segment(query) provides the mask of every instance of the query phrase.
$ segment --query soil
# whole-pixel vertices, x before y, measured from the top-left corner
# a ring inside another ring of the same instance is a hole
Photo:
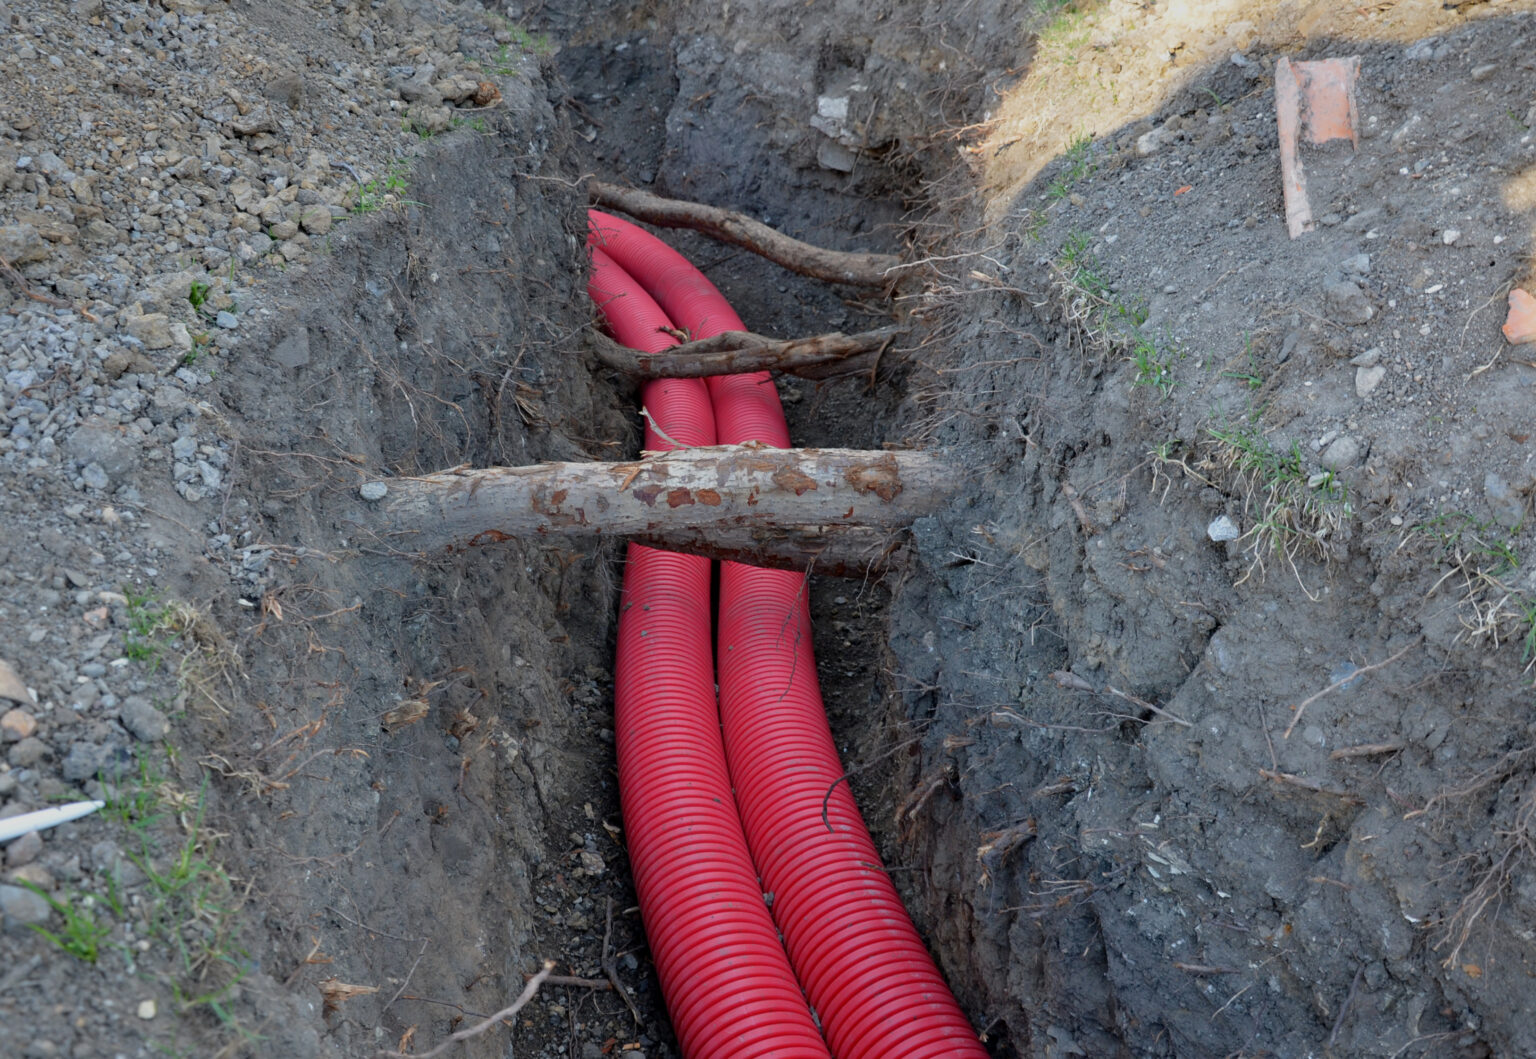
[[[1044,3],[521,3],[494,17],[472,4],[270,2],[51,5],[2,0],[0,19],[16,36],[0,98],[0,249],[20,270],[0,287],[0,628],[0,696],[0,817],[98,795],[107,810],[9,845],[0,888],[0,1053],[19,1056],[197,1055],[370,1056],[382,1048],[422,1053],[510,1000],[537,966],[625,987],[548,986],[516,1021],[460,1047],[464,1055],[675,1056],[627,874],[608,713],[620,545],[513,543],[431,557],[373,533],[361,483],[457,466],[621,457],[639,445],[633,385],[595,367],[585,347],[582,172],[745,211],[801,239],[928,261],[921,279],[882,298],[826,287],[697,236],[664,233],[715,280],[754,331],[787,336],[905,321],[912,330],[872,379],[779,383],[799,443],[929,447],[953,460],[965,486],[950,510],[913,527],[910,562],[884,581],[812,580],[822,686],[857,797],[924,936],[990,1049],[1001,1056],[1536,1055],[1529,986],[1536,926],[1536,736],[1531,727],[1534,352],[1500,339],[1507,291],[1536,281],[1536,15],[1528,2],[1434,5]],[[1359,143],[1303,148],[1317,230],[1289,239],[1279,190],[1274,62],[1360,54]]]

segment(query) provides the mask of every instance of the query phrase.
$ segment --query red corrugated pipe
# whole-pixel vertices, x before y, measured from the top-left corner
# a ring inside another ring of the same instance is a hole
[[[847,785],[825,715],[816,672],[805,578],[794,572],[765,570],[728,562],[722,564],[717,658],[727,760],[750,849],[801,984],[820,1018],[831,1050],[838,1059],[985,1059],[986,1052],[939,974],[884,869]],[[630,272],[692,339],[744,327],[714,286],[677,252],[634,224],[591,210],[589,239]],[[765,373],[708,380],[719,442],[789,446],[788,433],[772,378]]]
[[[628,551],[618,631],[615,719],[620,788],[628,849],[649,944],[678,1040],[687,1059],[745,1056],[757,1059],[829,1059],[766,907],[731,793],[717,711],[710,634],[710,561],[631,544]],[[595,249],[589,291],[617,342],[653,353],[673,344],[670,319],[621,267]],[[643,403],[663,432],[685,446],[714,444],[715,423],[706,388],[700,380],[656,380],[643,387]],[[650,451],[674,448],[648,424],[644,444]]]

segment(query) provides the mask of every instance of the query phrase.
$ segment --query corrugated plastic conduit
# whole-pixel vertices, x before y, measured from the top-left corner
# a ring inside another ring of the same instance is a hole
[[[616,670],[615,731],[627,844],[650,946],[676,1034],[686,1056],[827,1059],[827,1050],[815,1027],[764,902],[731,792],[718,720],[710,636],[711,561],[631,544],[628,549],[619,625]],[[643,289],[602,251],[594,249],[589,291],[617,342],[651,353],[676,343],[665,330],[672,322]],[[714,444],[715,421],[705,384],[699,380],[656,380],[643,387],[643,403],[664,433],[684,446]],[[675,447],[647,424],[644,447],[657,452]]]
[[[708,576],[688,565],[686,583],[644,586],[644,600],[664,598],[680,617],[665,649],[642,634],[631,617],[643,589],[631,589],[636,573],[651,577],[648,565],[627,570],[616,679],[620,725],[651,730],[650,711],[687,717],[687,723],[668,721],[691,734],[677,743],[696,761],[672,762],[659,737],[645,744],[650,756],[625,758],[644,741],[618,728],[623,807],[646,927],[685,1056],[704,1059],[748,1053],[713,1050],[686,1037],[678,1013],[703,1011],[730,1027],[756,1002],[743,993],[717,1005],[690,999],[681,990],[711,986],[669,981],[662,954],[687,964],[708,954],[664,935],[669,929],[689,934],[688,909],[661,896],[661,878],[687,892],[690,876],[720,850],[719,875],[741,878],[740,837],[710,835],[685,862],[652,853],[672,836],[671,850],[692,847],[690,825],[648,816],[673,810],[659,797],[639,802],[640,773],[686,771],[698,781],[654,787],[727,802],[710,820],[728,831],[731,788],[761,889],[772,894],[772,921],[782,934],[790,962],[837,1059],[983,1059],[986,1055],[926,950],[886,873],[846,784],[819,693],[804,575],[725,562],[721,570],[717,661],[724,755],[718,764],[700,760],[721,750],[709,693]],[[685,258],[642,229],[599,211],[589,212],[595,270],[592,288],[612,327],[618,302],[600,300],[618,285],[608,270],[638,282],[662,316],[697,340],[744,327],[725,299]],[[705,379],[716,441],[789,447],[787,428],[771,375],[762,373]],[[797,1011],[784,1017],[787,1038],[751,1055],[805,1055],[798,1030],[810,1021],[802,998]],[[742,910],[741,919],[752,926],[751,959],[763,959],[761,977],[783,998],[779,965],[761,951],[761,923]],[[640,334],[650,323],[615,333],[616,340],[649,351],[671,344],[670,337]],[[759,887],[755,880],[732,891],[731,909]],[[659,414],[652,382],[644,396],[653,417]],[[662,417],[663,429],[682,443],[707,443],[679,437]],[[658,553],[632,545],[644,562]]]

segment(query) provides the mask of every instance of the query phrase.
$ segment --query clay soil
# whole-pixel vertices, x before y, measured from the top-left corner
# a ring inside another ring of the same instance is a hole
[[[512,543],[432,557],[372,533],[361,483],[455,466],[621,458],[639,446],[634,384],[597,367],[585,340],[583,173],[745,211],[801,239],[925,262],[913,281],[883,296],[825,287],[698,236],[665,233],[719,285],[754,331],[783,336],[907,323],[873,379],[779,383],[798,443],[929,448],[953,461],[964,487],[950,510],[913,527],[907,565],[881,580],[812,580],[818,659],[833,728],[887,865],[979,1034],[1004,1056],[1532,1056],[1536,922],[1535,535],[1536,351],[1499,335],[1509,289],[1536,283],[1536,23],[1531,4],[837,3],[532,3],[511,5],[172,2],[84,11],[181,34],[159,64],[191,85],[203,24],[309,72],[266,142],[165,175],[168,130],[246,115],[103,81],[107,101],[158,127],[137,133],[167,204],[194,194],[227,215],[218,166],[273,198],[310,178],[289,240],[250,241],[288,216],[168,252],[146,206],[115,246],[113,203],[40,174],[80,125],[64,81],[96,76],[34,5],[0,3],[73,125],[39,122],[35,95],[0,96],[0,222],[29,258],[0,291],[5,384],[0,456],[0,654],[23,686],[1,687],[0,817],[91,796],[108,810],[6,849],[0,946],[0,1055],[362,1056],[427,1050],[508,1002],[544,958],[589,983],[548,986],[515,1021],[457,1048],[471,1056],[676,1056],[628,876],[613,762],[611,660],[622,550],[618,542]],[[1304,149],[1316,229],[1293,241],[1285,231],[1274,109],[1275,61],[1360,55],[1359,141]],[[502,99],[485,109],[430,98],[424,64],[493,80]],[[231,310],[222,322],[162,277],[198,269]],[[141,340],[156,301],[198,354]],[[315,86],[345,76],[366,126]],[[309,204],[335,208],[328,238],[300,224]]]

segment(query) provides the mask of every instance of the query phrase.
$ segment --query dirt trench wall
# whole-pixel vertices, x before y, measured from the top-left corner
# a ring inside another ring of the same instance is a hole
[[[1527,130],[1494,124],[1464,157],[1394,129],[1448,129],[1463,119],[1465,70],[1528,62],[1529,14],[1467,28],[1438,41],[1443,67],[1417,66],[1413,49],[1330,41],[1306,55],[1363,52],[1369,131],[1342,184],[1316,193],[1348,206],[1303,241],[1286,237],[1276,193],[1270,97],[1262,93],[1210,112],[1186,96],[1134,127],[1097,131],[1092,178],[1065,177],[1067,161],[1047,170],[1015,205],[976,264],[993,279],[962,286],[946,318],[944,378],[903,424],[975,473],[966,498],[914,531],[921,562],[891,602],[892,722],[922,734],[923,751],[898,782],[893,827],[917,884],[908,896],[959,993],[1002,1055],[1524,1055],[1536,1050],[1529,1019],[1536,906],[1530,902],[1532,679],[1518,637],[1497,647],[1475,634],[1464,569],[1448,559],[1437,526],[1466,527],[1524,557],[1530,552],[1529,367],[1475,371],[1499,349],[1498,320],[1468,314],[1531,256],[1529,209],[1498,210],[1504,179],[1530,168]],[[1208,430],[1236,423],[1284,451],[1295,438],[1309,475],[1318,472],[1324,426],[1365,439],[1342,475],[1354,507],[1325,545],[1283,554],[1212,540],[1207,527],[1222,514],[1249,530],[1264,515]],[[1104,298],[1151,307],[1145,335],[1175,335],[1185,351],[1168,359],[1171,397],[1139,373],[1131,348],[1096,346],[1062,247],[1086,247]],[[1453,253],[1432,225],[1449,221],[1430,187],[1402,175],[1441,165],[1447,189],[1473,173],[1490,182],[1470,197],[1490,232]],[[1320,299],[1337,263],[1362,253],[1370,258],[1370,323],[1340,327]],[[1390,357],[1389,393],[1359,394],[1351,358],[1373,349]],[[1182,129],[1172,157],[1135,150],[1144,127]],[[1412,285],[1416,270],[1434,270],[1459,299],[1443,306]],[[1530,585],[1524,566],[1488,565],[1518,598]],[[1224,62],[1188,79],[1221,86],[1235,68]],[[1211,297],[1225,271],[1252,258],[1251,272]],[[1515,510],[1500,504],[1499,476],[1514,480]],[[1513,108],[1491,91],[1490,115]]]
[[[413,988],[472,1010],[497,1010],[550,948],[533,900],[553,875],[583,876],[564,860],[584,847],[563,825],[594,828],[578,799],[602,785],[601,711],[614,592],[612,548],[566,549],[514,542],[416,563],[411,542],[373,536],[360,482],[460,465],[613,457],[635,439],[615,395],[578,353],[591,314],[584,288],[583,203],[564,180],[573,169],[543,90],[509,80],[506,108],[490,113],[493,129],[449,135],[411,168],[401,204],[352,225],[323,265],[272,292],[274,308],[258,335],[225,358],[224,410],[239,441],[239,469],[195,597],[209,599],[245,661],[239,710],[205,717],[222,808],[241,824],[225,846],[263,901],[266,941],[257,954],[264,974],[315,1000],[305,1018],[271,1015],[253,1027],[281,1055],[368,1054],[415,1024],[434,1042],[451,1027],[452,1009],[386,1004],[410,971]],[[329,977],[380,988],[323,1014],[313,985]],[[477,1056],[503,1053],[495,1033],[469,1048]],[[317,943],[329,963],[305,964]]]

